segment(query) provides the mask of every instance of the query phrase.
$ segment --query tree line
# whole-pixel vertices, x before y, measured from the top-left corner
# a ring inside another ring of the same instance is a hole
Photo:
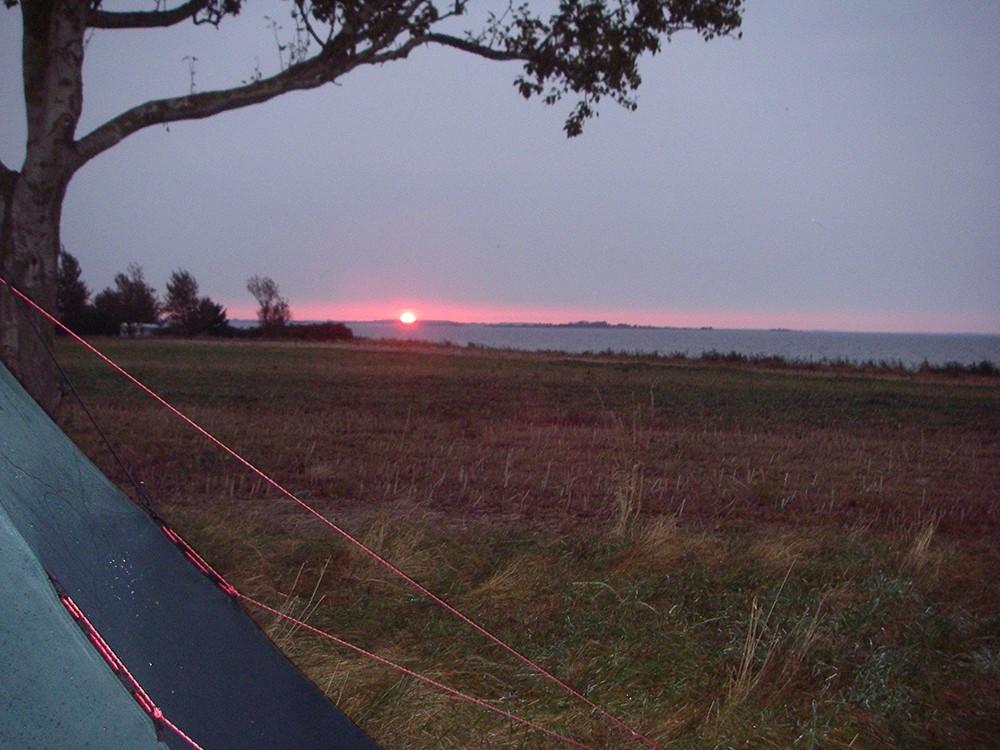
[[[233,332],[224,307],[206,296],[200,296],[198,284],[191,272],[181,269],[173,272],[167,284],[165,297],[161,300],[153,286],[146,280],[142,267],[133,263],[125,271],[115,275],[112,285],[93,296],[83,279],[80,264],[72,254],[61,249],[57,277],[56,312],[60,321],[76,333],[104,335],[135,334],[145,325],[161,326],[165,332],[186,336],[205,335],[226,336]]]
[[[91,292],[84,281],[79,261],[63,247],[60,253],[57,278],[56,316],[67,328],[81,335],[134,335],[146,331],[178,336],[259,336],[313,340],[332,340],[353,338],[350,329],[340,323],[289,325],[292,316],[288,301],[281,295],[277,284],[270,277],[252,276],[247,283],[247,289],[258,303],[257,328],[240,330],[231,325],[225,308],[207,296],[202,296],[197,281],[189,271],[180,268],[170,275],[162,300],[146,278],[142,267],[133,263],[125,271],[115,275],[112,285],[91,298]]]

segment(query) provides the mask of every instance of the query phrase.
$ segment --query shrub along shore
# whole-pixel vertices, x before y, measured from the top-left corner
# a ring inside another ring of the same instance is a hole
[[[721,357],[695,360],[502,352],[470,347],[354,342],[340,344],[109,339],[96,342],[114,360],[312,506],[591,699],[668,748],[986,748],[1000,735],[1000,482],[1000,383],[994,374],[807,367]],[[156,509],[238,588],[331,633],[601,750],[640,746],[378,567],[75,343],[60,339],[58,357],[88,409]],[[321,688],[385,748],[555,748],[567,745],[470,706],[265,616],[259,624]],[[67,396],[58,420],[69,435],[130,495],[132,487],[78,403]]]

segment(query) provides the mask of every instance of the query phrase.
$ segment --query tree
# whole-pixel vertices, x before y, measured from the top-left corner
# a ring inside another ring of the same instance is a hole
[[[576,135],[604,98],[634,110],[633,93],[639,85],[638,60],[644,53],[655,54],[673,33],[690,28],[707,39],[736,32],[741,22],[741,0],[562,0],[558,3],[511,3],[500,16],[490,13],[464,33],[452,33],[460,17],[467,15],[467,0],[289,0],[297,42],[286,50],[281,70],[271,76],[257,75],[228,89],[199,92],[137,104],[85,134],[76,133],[83,105],[83,68],[87,34],[91,29],[156,31],[187,22],[213,27],[239,12],[247,0],[160,0],[141,10],[106,9],[100,0],[3,0],[8,9],[19,8],[22,18],[22,64],[27,132],[25,159],[19,171],[0,163],[0,276],[48,310],[55,304],[60,218],[67,185],[81,166],[144,127],[201,118],[260,103],[283,94],[336,82],[355,69],[405,59],[419,47],[439,45],[493,61],[517,61],[523,66],[514,83],[525,98],[539,97],[549,105],[568,95],[578,99],[564,126],[568,136]],[[52,410],[59,399],[54,374],[45,354],[47,342],[37,340],[32,327],[17,311],[15,297],[0,294],[0,357],[43,406]]]
[[[172,331],[189,336],[205,333],[217,335],[227,332],[229,328],[228,321],[224,307],[215,303],[209,297],[199,297],[199,286],[191,273],[182,269],[173,272],[166,286],[166,298],[163,305],[163,311],[167,318],[168,325]]]
[[[95,297],[95,308],[98,316],[109,331],[117,330],[124,324],[130,333],[134,333],[137,327],[142,324],[157,323],[162,309],[155,290],[145,281],[143,269],[136,264],[130,264],[126,273],[118,273],[114,279],[114,288],[107,288]]]
[[[207,334],[213,336],[223,336],[231,334],[232,330],[224,307],[214,302],[208,297],[204,297],[199,300],[197,311],[197,333]]]
[[[291,317],[290,309],[287,301],[280,296],[277,284],[269,277],[260,277],[255,275],[248,280],[247,289],[259,304],[258,317],[262,331],[265,335],[274,335],[280,332],[287,324]]]
[[[178,270],[173,272],[166,286],[166,295],[163,306],[163,310],[170,328],[187,335],[192,335],[198,332],[199,316],[199,290],[197,282],[187,270]]]
[[[63,248],[60,255],[57,283],[56,308],[58,319],[72,330],[79,333],[86,332],[90,321],[90,292],[83,280],[80,265],[76,258]]]

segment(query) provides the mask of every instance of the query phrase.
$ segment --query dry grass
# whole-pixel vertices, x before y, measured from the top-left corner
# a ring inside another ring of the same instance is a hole
[[[935,556],[932,547],[932,541],[937,531],[938,523],[936,519],[918,526],[914,531],[912,541],[901,562],[901,571],[915,577],[931,564]]]
[[[591,698],[670,747],[989,747],[1000,731],[995,708],[1000,697],[1000,556],[995,545],[1000,516],[1000,389],[994,381],[794,371],[769,372],[741,366],[514,355],[436,348],[321,347],[107,341],[111,355],[336,523]],[[614,727],[581,708],[308,518],[300,509],[80,354],[67,348],[61,356],[105,432],[166,517],[239,588],[321,628],[598,748],[638,747]],[[564,746],[286,627],[268,616],[260,622],[315,683],[388,748],[552,748]],[[125,481],[81,412],[68,403],[61,424],[112,477]]]

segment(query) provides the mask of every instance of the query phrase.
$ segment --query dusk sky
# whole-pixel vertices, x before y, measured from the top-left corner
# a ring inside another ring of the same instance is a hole
[[[423,318],[474,322],[587,320],[681,326],[1000,333],[1000,1],[902,2],[748,0],[741,38],[704,42],[694,34],[677,35],[659,56],[643,60],[638,112],[629,113],[608,102],[579,138],[566,139],[561,128],[572,101],[553,107],[520,98],[512,84],[519,67],[483,61],[453,50],[426,48],[386,67],[356,71],[334,84],[207,120],[151,128],[131,137],[83,168],[70,185],[62,227],[63,242],[79,260],[92,293],[102,290],[133,261],[161,293],[172,270],[183,268],[235,319],[254,316],[246,279],[255,274],[273,277],[297,319],[363,320],[396,317],[406,308]],[[200,92],[278,70],[278,52],[266,14],[289,26],[285,4],[249,2],[249,11],[221,28],[95,33],[87,46],[83,132],[143,100],[187,93],[191,74]],[[0,10],[0,159],[16,169],[23,158],[24,132],[18,10]]]

